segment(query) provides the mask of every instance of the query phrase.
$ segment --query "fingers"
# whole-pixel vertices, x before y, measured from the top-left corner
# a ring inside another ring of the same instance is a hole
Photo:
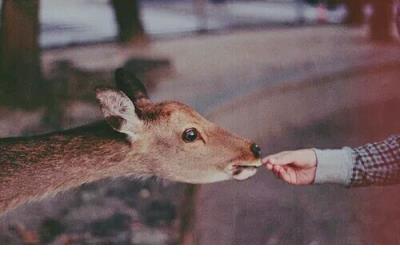
[[[281,152],[276,154],[270,155],[261,160],[266,165],[267,169],[271,170],[271,167],[268,167],[269,164],[274,165],[282,165],[280,166],[290,165],[302,168],[307,168],[316,166],[316,156],[314,150],[310,149],[301,149],[303,150],[287,151]]]
[[[313,175],[311,171],[316,169],[317,162],[316,156],[313,149],[301,149],[303,150],[286,151],[275,154],[265,157],[262,161],[265,166],[268,170],[272,171],[274,175],[290,184],[298,185],[303,184],[312,184],[315,174]]]
[[[280,168],[282,168],[278,165],[272,165],[272,169],[271,170],[274,174],[276,176],[280,178],[281,178],[280,175]]]
[[[289,174],[287,165],[292,164],[294,160],[293,156],[291,151],[284,151],[267,157],[262,160],[268,170],[272,171],[275,176],[289,183],[293,183],[291,178]]]
[[[291,168],[283,167],[279,165],[273,165],[272,169],[271,170],[274,174],[274,175],[290,184],[295,184],[296,182],[295,176],[293,175],[293,171]]]
[[[265,166],[268,170],[272,171],[274,166],[274,165],[268,162],[264,164],[266,165]]]
[[[293,152],[295,151],[285,151],[276,154],[270,155],[264,158],[262,161],[264,164],[281,165],[287,165],[292,163],[297,159],[296,157],[296,153]]]

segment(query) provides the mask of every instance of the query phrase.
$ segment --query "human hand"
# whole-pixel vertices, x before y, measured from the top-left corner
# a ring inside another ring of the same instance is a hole
[[[271,155],[265,157],[262,161],[266,168],[274,173],[278,177],[290,184],[299,185],[308,185],[313,183],[315,179],[317,163],[316,153],[311,149],[301,149],[303,150],[286,151]]]

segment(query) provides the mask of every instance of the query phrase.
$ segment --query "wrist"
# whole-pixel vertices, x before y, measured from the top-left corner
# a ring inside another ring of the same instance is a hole
[[[353,166],[351,151],[353,151],[349,148],[346,147],[341,149],[326,149],[328,150],[313,149],[315,153],[317,161],[316,172],[314,184],[333,183],[346,185],[350,185],[351,174]]]

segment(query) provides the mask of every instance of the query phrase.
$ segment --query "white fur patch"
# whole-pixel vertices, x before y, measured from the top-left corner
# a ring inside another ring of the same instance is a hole
[[[257,170],[256,168],[245,168],[247,169],[243,169],[239,174],[235,175],[233,175],[233,178],[236,180],[245,180],[256,174]]]

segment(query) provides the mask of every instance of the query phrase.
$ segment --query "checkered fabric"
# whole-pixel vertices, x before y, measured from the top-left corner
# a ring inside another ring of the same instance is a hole
[[[400,135],[394,135],[381,142],[372,143],[353,149],[353,165],[352,176],[350,186],[384,185],[400,183]]]

